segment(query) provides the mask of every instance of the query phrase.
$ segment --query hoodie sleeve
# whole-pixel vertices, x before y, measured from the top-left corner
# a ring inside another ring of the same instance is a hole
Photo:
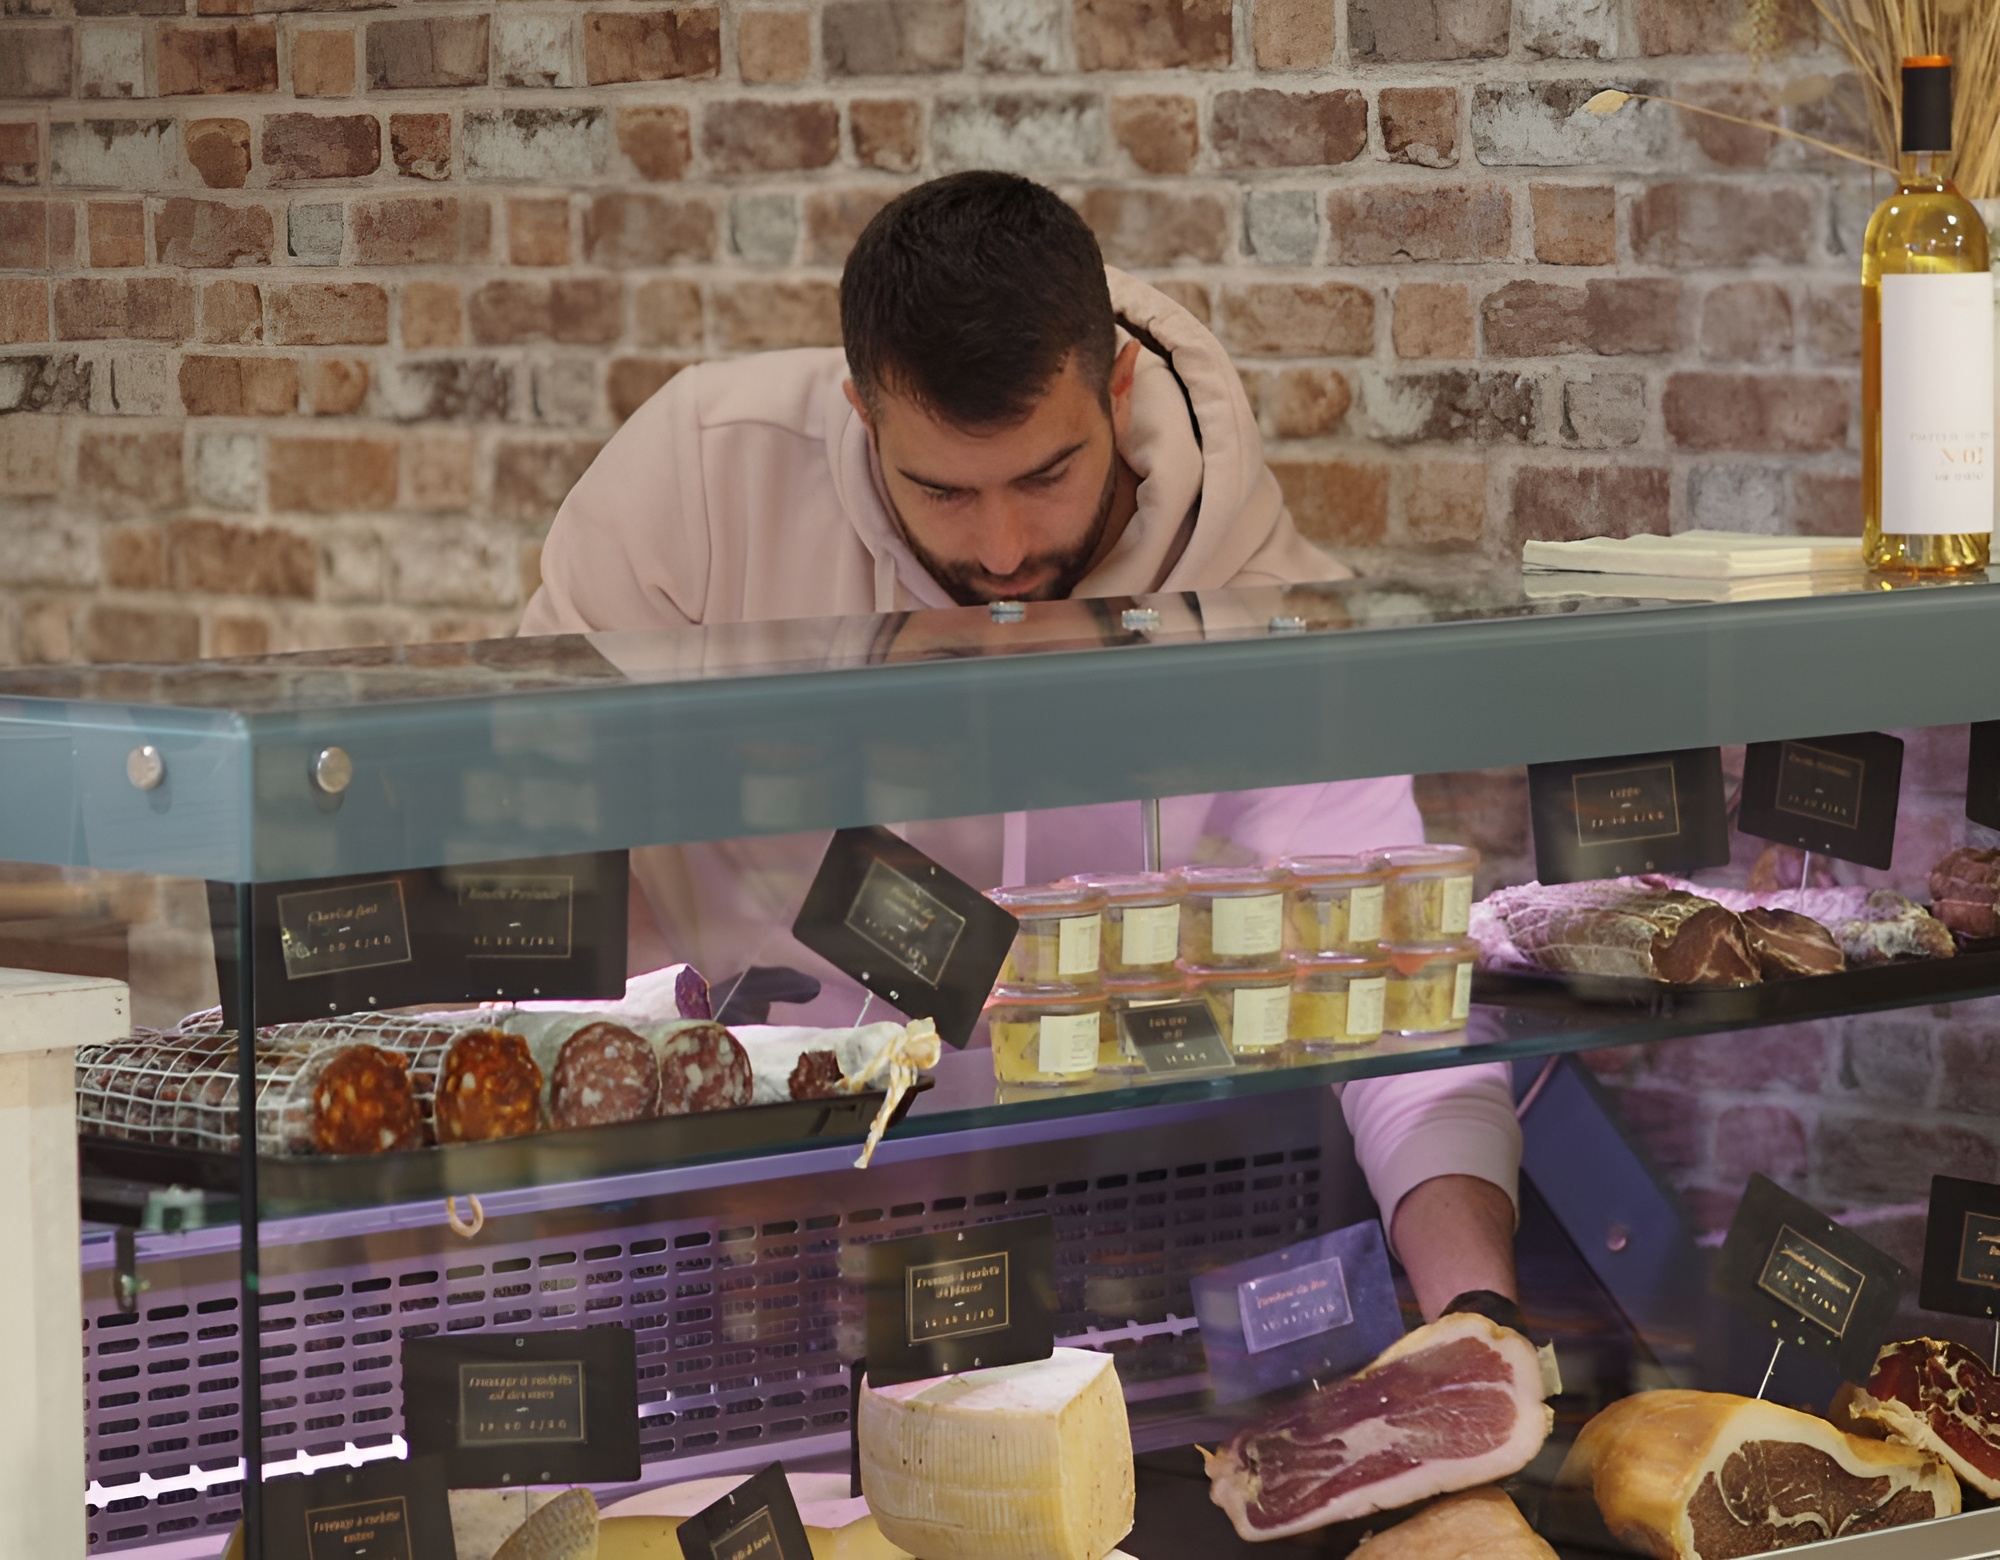
[[[706,607],[711,548],[703,480],[700,403],[703,369],[684,369],[642,405],[604,447],[564,500],[545,540],[541,556],[541,584],[525,610],[520,631],[527,635],[686,625],[701,621]]]
[[[1385,1231],[1393,1231],[1395,1212],[1403,1197],[1427,1179],[1454,1174],[1474,1176],[1500,1187],[1519,1208],[1518,1182],[1522,1137],[1513,1102],[1510,1071],[1505,1063],[1487,1063],[1352,1081],[1342,1091],[1343,1111],[1354,1139],[1356,1155],[1380,1211]]]

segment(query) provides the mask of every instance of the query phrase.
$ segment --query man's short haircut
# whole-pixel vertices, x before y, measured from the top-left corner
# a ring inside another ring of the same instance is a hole
[[[1106,402],[1115,346],[1113,314],[1102,256],[1091,230],[1058,195],[1031,180],[1002,172],[969,171],[926,182],[887,204],[864,229],[846,264],[839,297],[845,350],[853,381],[871,409],[884,389],[903,395],[949,423],[966,427],[1005,425],[1025,417],[1073,353],[1085,382]]]

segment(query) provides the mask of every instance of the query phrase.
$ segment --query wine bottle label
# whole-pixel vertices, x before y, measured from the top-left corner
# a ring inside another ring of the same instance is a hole
[[[1993,281],[1989,271],[1970,273],[1884,276],[1881,281],[1881,344],[1882,532],[1895,535],[1953,535],[1987,533],[1994,528],[1994,375]]]

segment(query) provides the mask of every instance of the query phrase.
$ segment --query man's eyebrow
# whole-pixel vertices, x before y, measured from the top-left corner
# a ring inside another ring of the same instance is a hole
[[[1081,440],[1058,451],[1037,467],[1010,480],[1014,482],[1031,479],[1047,473],[1083,449],[1088,441]],[[907,468],[897,467],[899,474],[915,484],[941,491],[962,491],[962,485],[929,478]]]

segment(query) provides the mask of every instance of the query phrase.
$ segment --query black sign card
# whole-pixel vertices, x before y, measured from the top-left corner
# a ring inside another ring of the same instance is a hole
[[[264,1486],[265,1553],[269,1560],[457,1560],[444,1463],[435,1457],[413,1457],[407,1460],[385,1459],[309,1475],[272,1480]]]
[[[1903,740],[1883,733],[1859,733],[1805,740],[1752,743],[1746,750],[1738,826],[1746,834],[1876,868],[1891,866],[1904,751]]]
[[[1122,1010],[1119,1020],[1124,1039],[1134,1048],[1148,1073],[1157,1076],[1211,1071],[1233,1067],[1235,1060],[1219,1030],[1209,1006],[1204,1001],[1172,1002]]]
[[[621,1326],[608,1326],[524,1334],[409,1339],[403,1346],[405,1433],[413,1454],[442,1457],[451,1488],[495,1487],[515,1484],[612,1483],[637,1479],[640,1470],[636,1356],[633,1334]]]
[[[258,1019],[267,1024],[423,1003],[618,997],[624,993],[628,869],[626,852],[612,852],[257,885],[253,895]],[[236,941],[234,885],[210,883],[208,900],[226,1025],[234,1027]]]
[[[892,832],[878,826],[837,830],[793,926],[797,939],[911,1018],[932,1017],[943,1041],[956,1047],[967,1043],[1018,929],[1015,918]]]
[[[1651,872],[1687,873],[1728,863],[1729,845],[1719,748],[1704,748],[1528,766],[1538,876],[1543,883],[1563,883]]]
[[[1054,1348],[1053,1318],[1056,1306],[1052,1217],[1042,1215],[977,1227],[879,1242],[868,1247],[867,1296],[867,1354],[870,1383],[877,1386],[1047,1358]]]
[[[782,1464],[773,1462],[714,1503],[681,1523],[676,1534],[685,1560],[812,1560],[812,1551]]]
[[[1890,1257],[1763,1176],[1753,1176],[1732,1223],[1714,1275],[1718,1292],[1741,1308],[1766,1321],[1784,1341],[1830,1356],[1847,1380],[1865,1381],[1894,1316],[1908,1272]]]
[[[1976,1317],[2000,1317],[2000,1185],[1939,1175],[1933,1176],[1918,1301],[1925,1310]]]
[[[1966,815],[1970,820],[2000,830],[2000,721],[1971,723],[1966,798]]]

